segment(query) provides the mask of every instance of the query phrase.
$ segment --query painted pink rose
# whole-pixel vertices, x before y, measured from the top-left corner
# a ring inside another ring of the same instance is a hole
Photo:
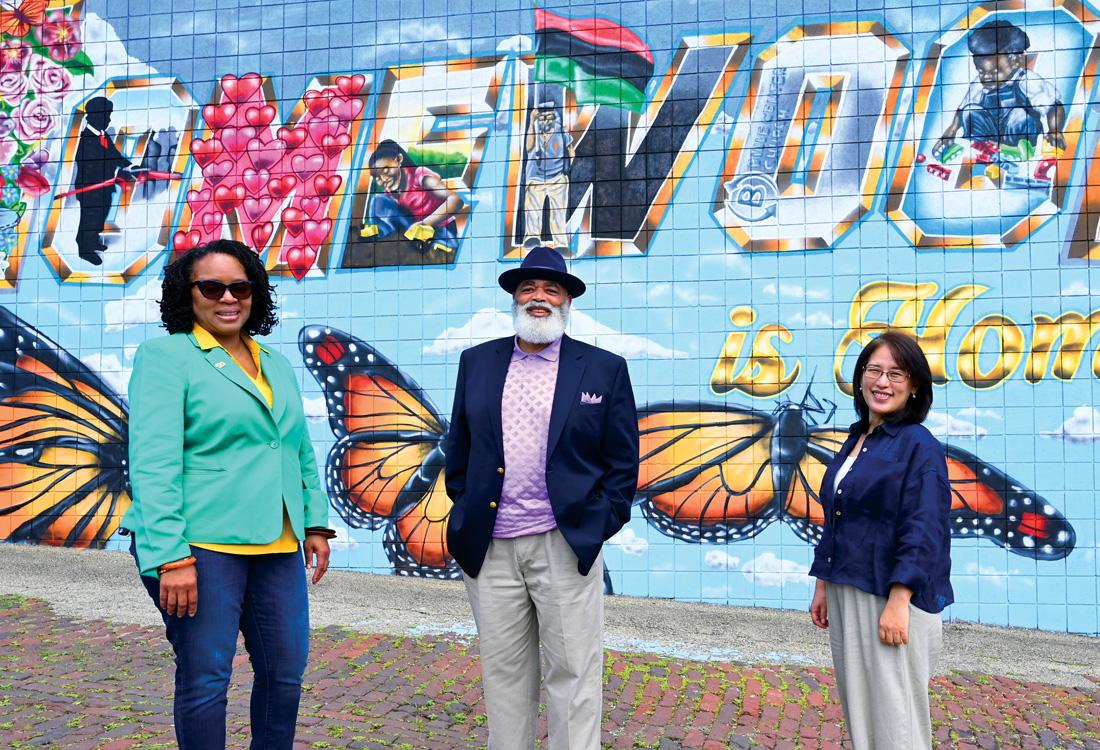
[[[19,39],[8,39],[0,43],[0,73],[17,72],[22,71],[31,52],[31,46]]]
[[[5,165],[10,163],[18,148],[18,144],[13,139],[4,137],[6,138],[0,138],[0,165]]]
[[[78,24],[68,19],[63,11],[55,11],[48,14],[47,21],[36,29],[36,34],[40,42],[49,50],[49,54],[52,59],[60,61],[65,61],[73,58],[81,49],[80,29]]]
[[[60,102],[71,91],[72,81],[71,75],[66,70],[42,57],[37,56],[31,61],[28,77],[30,87],[35,90],[39,97],[50,99]]]
[[[25,142],[34,142],[43,138],[57,126],[59,117],[53,103],[46,99],[24,100],[13,113],[16,124],[16,131],[19,138]]]
[[[0,74],[0,97],[9,103],[13,105],[24,96],[27,90],[27,80],[22,72],[5,72]]]

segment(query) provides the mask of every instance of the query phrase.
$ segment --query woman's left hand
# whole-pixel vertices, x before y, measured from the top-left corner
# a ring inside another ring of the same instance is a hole
[[[328,539],[319,534],[307,534],[303,546],[306,569],[314,571],[311,578],[313,584],[317,584],[327,572],[330,556],[330,550]]]
[[[908,643],[909,619],[910,619],[909,604],[912,594],[911,590],[903,586],[895,584],[891,589],[887,603],[880,617],[879,628],[879,638],[883,644],[893,646],[900,646]]]

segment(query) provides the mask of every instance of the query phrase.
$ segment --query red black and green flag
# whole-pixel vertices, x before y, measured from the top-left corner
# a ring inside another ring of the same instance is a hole
[[[601,18],[566,18],[541,9],[535,9],[535,28],[537,37],[535,81],[560,84],[572,89],[580,104],[604,104],[640,113],[645,103],[645,89],[654,69],[653,56],[646,44],[632,31],[610,20]]]

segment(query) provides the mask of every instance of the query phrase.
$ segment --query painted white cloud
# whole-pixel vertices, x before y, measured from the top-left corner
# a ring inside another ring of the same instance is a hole
[[[1100,412],[1088,405],[1082,405],[1075,408],[1071,417],[1064,422],[1057,430],[1041,432],[1042,436],[1061,439],[1067,442],[1076,443],[1083,443],[1100,441]]]
[[[727,134],[732,130],[736,120],[724,111],[720,111],[714,118],[712,127],[719,133],[723,134]]]
[[[924,424],[934,436],[942,438],[951,437],[962,439],[972,439],[976,440],[985,437],[988,433],[987,429],[973,422],[942,412],[930,411]]]
[[[600,323],[586,314],[574,308],[570,314],[570,321],[567,330],[570,336],[616,353],[628,359],[668,359],[689,357],[687,352],[669,349],[643,337],[622,333]],[[480,309],[463,325],[446,329],[430,344],[423,348],[425,354],[438,355],[460,351],[473,345],[496,338],[514,335],[514,329],[511,314],[491,308]]]
[[[964,407],[956,413],[961,418],[979,418],[992,419],[998,421],[1003,421],[1003,417],[1001,413],[992,409],[984,409],[976,407]]]
[[[133,294],[125,296],[120,299],[108,301],[104,306],[105,331],[109,333],[121,331],[134,326],[157,323],[161,321],[158,301],[161,294],[160,279],[152,278],[143,286],[135,290]]]
[[[672,299],[687,305],[708,304],[717,304],[721,301],[717,296],[707,294],[701,295],[693,285],[687,284],[680,284],[660,283],[647,286],[645,292],[649,303],[657,305],[666,303]]]
[[[729,554],[721,550],[712,550],[707,552],[704,558],[704,564],[710,569],[726,571],[727,570],[735,570],[740,564],[740,558]]]
[[[327,420],[328,416],[325,398],[321,396],[313,398],[302,397],[306,419],[313,422],[318,422]]]
[[[335,549],[341,549],[345,550],[357,546],[358,542],[352,539],[348,530],[337,526],[334,530],[336,534],[331,541],[331,546]]]
[[[84,49],[94,64],[94,71],[92,75],[78,79],[84,91],[89,92],[96,90],[106,81],[112,78],[131,76],[158,76],[158,71],[144,62],[130,55],[111,24],[94,12],[85,13],[83,24]]]
[[[132,369],[124,365],[115,354],[104,354],[100,352],[94,352],[82,357],[82,361],[97,374],[118,394],[122,395],[126,393]]]
[[[1079,280],[1075,280],[1068,286],[1061,290],[1061,295],[1066,296],[1086,296],[1100,294],[1100,292],[1093,291],[1088,284]]]
[[[841,328],[841,323],[832,319],[828,313],[821,311],[817,311],[806,315],[800,313],[796,313],[790,316],[787,320],[788,325],[792,326],[808,328],[828,329]]]
[[[1008,576],[1018,574],[1019,570],[1005,570],[990,566],[983,566],[973,562],[968,562],[964,569],[964,573],[971,575],[975,575],[980,576],[983,582],[991,583],[1002,588],[1006,588]]]
[[[609,543],[618,546],[623,553],[629,555],[638,557],[642,556],[647,552],[649,545],[648,540],[638,535],[631,528],[623,528],[608,540]]]
[[[809,567],[791,560],[778,558],[772,552],[766,552],[761,555],[745,563],[741,569],[746,578],[754,584],[777,587],[781,587],[790,583],[808,584],[810,580],[808,576]]]
[[[764,286],[762,290],[764,294],[777,294],[784,298],[802,300],[827,300],[829,296],[829,292],[821,289],[806,289],[800,285],[787,283],[781,283],[777,284],[773,282]]]
[[[399,24],[393,23],[385,26],[375,35],[374,44],[379,45],[404,45],[412,43],[423,43],[427,46],[437,44],[446,46],[450,51],[463,55],[470,54],[470,41],[464,36],[449,33],[445,26],[439,23],[420,23],[405,21]]]
[[[529,52],[534,49],[534,43],[531,37],[519,34],[507,38],[499,43],[496,48],[498,52],[515,52],[520,53]]]

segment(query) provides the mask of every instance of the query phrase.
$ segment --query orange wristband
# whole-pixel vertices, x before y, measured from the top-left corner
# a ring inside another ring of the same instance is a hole
[[[197,559],[193,556],[189,556],[185,558],[164,564],[157,569],[158,574],[162,574],[168,571],[188,567],[194,565]]]

